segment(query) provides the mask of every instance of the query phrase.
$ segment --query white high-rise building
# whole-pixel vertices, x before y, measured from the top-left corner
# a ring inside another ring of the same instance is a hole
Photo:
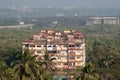
[[[81,66],[81,67],[85,66],[85,42],[83,34],[80,32],[78,32],[74,30],[66,30],[63,32],[56,31],[50,30],[40,30],[42,31],[38,34],[32,36],[32,39],[27,40],[22,42],[22,46],[23,50],[26,49],[28,49],[33,52],[33,55],[37,55],[39,57],[43,57],[43,54],[44,56],[46,52],[49,53],[50,56],[53,61],[54,65],[56,68],[61,70],[68,69],[73,70],[71,69],[76,69],[76,67]]]

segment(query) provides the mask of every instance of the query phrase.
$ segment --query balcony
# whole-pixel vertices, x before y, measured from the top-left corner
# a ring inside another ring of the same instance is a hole
[[[81,50],[85,48],[83,47],[76,47],[77,50]]]
[[[81,59],[76,59],[76,62],[83,62],[83,57],[79,58]]]
[[[63,47],[59,50],[63,50],[63,51],[67,50],[67,47]]]
[[[36,50],[41,50],[45,48],[42,47],[35,47]]]
[[[78,62],[76,66],[84,66],[86,64],[83,62],[79,62],[79,64]]]
[[[75,42],[76,43],[82,43],[84,42],[80,39],[76,39]]]
[[[83,53],[79,52],[81,53],[75,53],[75,56],[83,56]]]
[[[45,47],[32,47],[32,49],[43,51],[47,50],[46,49]]]
[[[50,56],[58,56],[58,54],[56,53],[50,53]]]
[[[69,64],[68,69],[76,69],[76,67],[74,66],[70,66]]]
[[[61,65],[57,65],[54,67],[59,68],[61,69],[63,67]]]
[[[77,60],[73,59],[69,59],[66,61],[71,62],[75,62]]]
[[[74,47],[68,47],[68,50],[76,50],[76,48]]]
[[[63,69],[76,69],[76,67],[74,66],[69,65],[65,65],[64,64]]]
[[[64,69],[68,69],[68,65],[64,65],[63,68]]]
[[[61,59],[60,62],[67,62],[67,59]]]
[[[67,57],[67,54],[60,54],[60,57]]]
[[[46,55],[43,53],[36,53],[40,56]]]

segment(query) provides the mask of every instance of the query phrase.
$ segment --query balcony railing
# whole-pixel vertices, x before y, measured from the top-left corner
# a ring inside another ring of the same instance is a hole
[[[68,62],[75,62],[77,60],[73,59],[68,59]]]
[[[71,70],[76,69],[75,65],[65,65],[64,64],[63,69],[70,69]]]

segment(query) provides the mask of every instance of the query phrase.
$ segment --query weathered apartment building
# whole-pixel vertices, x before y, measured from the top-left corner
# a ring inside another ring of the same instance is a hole
[[[33,55],[37,55],[38,57],[42,57],[46,52],[49,53],[50,56],[53,61],[54,64],[57,69],[74,69],[78,66],[85,66],[85,42],[83,34],[80,32],[78,32],[74,30],[66,30],[63,32],[56,31],[50,30],[41,30],[41,32],[39,34],[33,35],[31,39],[27,40],[22,42],[22,48],[24,49],[28,49],[33,52]]]
[[[120,22],[119,18],[115,17],[92,17],[87,20],[86,25],[91,25],[102,24],[106,24],[115,25],[119,25],[120,23]]]

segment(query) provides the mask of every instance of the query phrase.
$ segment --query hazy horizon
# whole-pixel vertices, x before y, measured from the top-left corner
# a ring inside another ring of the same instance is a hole
[[[113,0],[115,1],[111,0],[0,0],[0,6],[1,10],[3,8],[40,8],[53,7],[57,8],[70,7],[80,7],[78,8],[82,7],[83,9],[83,7],[90,8],[120,8],[120,4],[119,6],[120,0]]]

